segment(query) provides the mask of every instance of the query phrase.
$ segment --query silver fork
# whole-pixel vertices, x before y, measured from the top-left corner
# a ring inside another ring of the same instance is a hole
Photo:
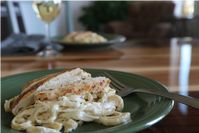
[[[197,109],[199,109],[199,99],[188,96],[179,95],[179,94],[172,93],[165,91],[164,92],[160,90],[154,89],[135,88],[129,87],[125,85],[115,78],[108,73],[106,72],[104,73],[102,73],[101,76],[103,76],[108,77],[111,81],[110,86],[115,89],[117,94],[123,97],[129,95],[129,94],[137,92],[142,93],[151,94],[160,96],[171,99],[184,104],[188,105]]]

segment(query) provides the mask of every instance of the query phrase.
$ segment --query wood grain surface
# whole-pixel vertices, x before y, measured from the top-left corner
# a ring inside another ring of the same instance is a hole
[[[95,68],[115,70],[122,71],[139,74],[156,80],[166,85],[169,89],[169,91],[186,95],[190,95],[199,98],[199,41],[194,39],[177,39],[175,38],[168,41],[142,43],[133,41],[129,41],[125,43],[120,45],[116,45],[111,48],[106,49],[94,50],[82,51],[70,50],[62,52],[61,54],[55,57],[47,58],[41,58],[35,55],[29,56],[1,57],[1,77],[26,72],[39,70],[43,69],[64,68],[72,68],[76,67],[87,68]],[[180,107],[180,105],[176,104],[171,113],[164,119],[160,122],[149,128],[141,132],[144,133],[169,133],[173,132],[188,133],[195,133],[199,132],[199,110],[198,110],[184,106],[186,107],[185,113]]]

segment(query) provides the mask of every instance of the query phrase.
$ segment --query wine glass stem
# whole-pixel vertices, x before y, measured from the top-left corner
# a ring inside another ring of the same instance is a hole
[[[47,42],[50,42],[50,24],[48,23],[45,24],[45,31],[46,29],[45,33],[46,31],[46,36]]]

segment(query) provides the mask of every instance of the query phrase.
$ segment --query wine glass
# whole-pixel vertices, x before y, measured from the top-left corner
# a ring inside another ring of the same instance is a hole
[[[58,54],[58,51],[54,49],[53,50],[52,44],[50,40],[50,23],[59,15],[61,6],[61,0],[36,0],[34,1],[33,2],[33,8],[38,18],[45,22],[45,27],[46,37],[47,45],[44,50],[38,53],[38,55],[44,57],[53,56]]]

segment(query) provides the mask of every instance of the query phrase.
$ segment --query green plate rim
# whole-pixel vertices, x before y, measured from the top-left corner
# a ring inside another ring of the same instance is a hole
[[[102,130],[106,130],[106,133],[124,133],[137,132],[147,128],[153,125],[161,120],[167,115],[169,114],[172,109],[174,105],[174,100],[168,99],[167,105],[165,105],[165,109],[160,112],[158,113],[160,114],[153,114],[149,116],[145,117],[144,121],[142,125],[138,125],[134,124],[135,128],[130,128],[131,124],[132,123],[123,124],[125,125],[120,125],[108,128],[109,129],[104,129],[95,131],[87,132],[81,132],[84,133],[100,133],[104,131]],[[132,75],[141,78],[143,78],[156,84],[162,86],[163,89],[164,87],[164,91],[168,91],[167,87],[163,84],[158,81],[152,79],[138,74],[130,73],[121,71],[106,69],[88,68],[80,68],[82,69],[86,71],[86,70],[95,71],[110,71],[116,73],[122,73],[126,75]],[[70,70],[74,68],[67,69],[69,68],[56,68],[49,70],[45,69],[34,71],[21,73],[7,76],[3,77],[1,77],[1,85],[2,83],[2,82],[8,79],[29,74],[42,72],[59,71],[66,69]],[[2,132],[2,127],[1,130]],[[113,129],[115,128],[116,130]],[[2,93],[1,94],[2,96]],[[2,112],[1,113],[2,115]]]

